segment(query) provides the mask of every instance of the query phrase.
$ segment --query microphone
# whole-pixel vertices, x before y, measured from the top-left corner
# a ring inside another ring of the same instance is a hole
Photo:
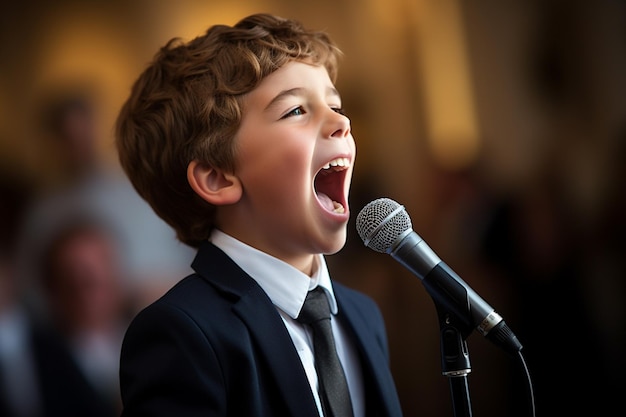
[[[402,205],[388,198],[379,198],[367,204],[358,214],[356,220],[357,231],[366,246],[378,252],[389,254],[413,273],[418,276],[437,305],[445,308],[466,326],[467,332],[475,329],[493,343],[510,353],[517,354],[523,347],[499,314],[471,288],[450,268],[440,259],[419,235],[413,231],[410,218]]]

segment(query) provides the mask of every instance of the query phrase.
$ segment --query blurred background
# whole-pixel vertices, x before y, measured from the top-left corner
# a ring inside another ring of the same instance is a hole
[[[253,12],[268,12],[301,20],[307,27],[327,30],[345,53],[337,84],[352,124],[359,152],[350,202],[353,214],[346,248],[328,259],[335,279],[367,293],[379,302],[387,323],[393,372],[406,416],[451,416],[452,410],[448,380],[442,375],[438,321],[434,305],[419,280],[390,257],[365,248],[355,231],[354,219],[362,206],[377,197],[389,197],[406,206],[416,232],[479,294],[501,314],[522,343],[535,391],[538,415],[604,415],[618,407],[626,370],[625,176],[626,140],[626,3],[616,0],[504,0],[321,0],[303,3],[283,0],[55,1],[24,0],[0,5],[0,217],[2,236],[0,259],[0,385],[18,416],[33,416],[44,408],[48,415],[116,415],[119,405],[115,375],[120,338],[130,317],[189,271],[192,254],[134,193],[118,168],[112,135],[115,118],[135,79],[162,45],[173,37],[194,38],[216,23],[232,24]],[[473,410],[479,416],[529,416],[525,377],[518,362],[477,334],[468,337],[472,372],[468,378]]]

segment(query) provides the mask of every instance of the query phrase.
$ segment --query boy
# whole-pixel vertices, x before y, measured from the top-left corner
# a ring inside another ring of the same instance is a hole
[[[355,154],[349,119],[342,112],[340,96],[334,86],[340,52],[325,33],[306,31],[296,22],[265,14],[248,16],[232,27],[217,25],[185,45],[174,39],[164,46],[136,83],[118,118],[117,139],[121,163],[139,193],[176,231],[180,240],[199,250],[192,266],[195,271],[136,317],[127,332],[121,354],[120,379],[125,416],[268,416],[325,417],[326,397],[318,393],[319,382],[315,367],[311,327],[297,321],[309,290],[322,287],[333,314],[331,321],[341,363],[346,375],[352,411],[340,416],[401,416],[401,411],[388,363],[387,341],[381,313],[371,299],[330,280],[323,254],[334,254],[344,246],[349,212],[347,201]]]

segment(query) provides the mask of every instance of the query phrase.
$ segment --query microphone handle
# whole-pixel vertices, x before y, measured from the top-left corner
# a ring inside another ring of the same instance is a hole
[[[493,342],[509,351],[518,352],[522,347],[516,337],[510,330],[500,315],[483,299],[459,276],[446,264],[442,261],[421,237],[412,230],[399,237],[388,253],[395,259],[420,278],[427,291],[436,303],[445,308],[469,329],[475,329]]]

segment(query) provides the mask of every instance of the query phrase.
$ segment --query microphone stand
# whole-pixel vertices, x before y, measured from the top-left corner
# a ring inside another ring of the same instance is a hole
[[[471,372],[471,368],[466,340],[467,335],[471,333],[472,330],[454,315],[449,312],[443,305],[435,301],[439,320],[442,362],[442,372],[444,376],[448,377],[451,391],[452,403],[455,417],[471,417],[472,413],[467,376]]]

